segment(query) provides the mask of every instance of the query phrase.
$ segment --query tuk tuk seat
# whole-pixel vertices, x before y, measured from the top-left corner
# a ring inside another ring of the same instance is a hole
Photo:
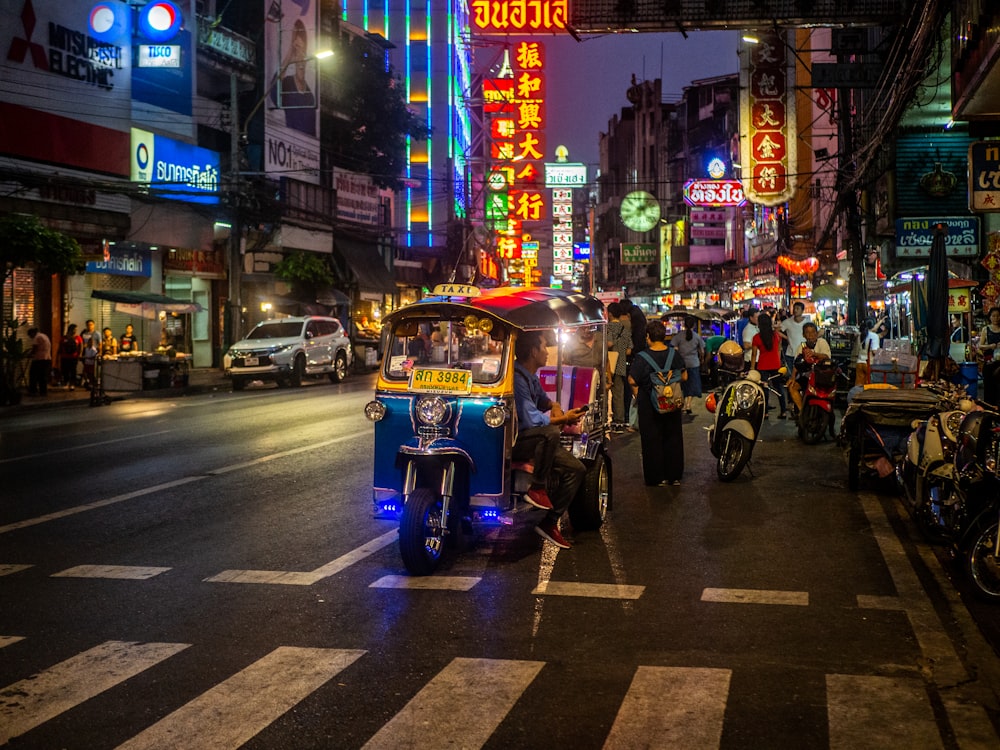
[[[557,399],[556,392],[557,368],[545,366],[538,369],[537,373],[544,392],[552,400],[558,402],[564,411],[579,407],[585,404],[593,404],[599,392],[599,368],[578,366],[562,366],[563,375],[561,393]]]

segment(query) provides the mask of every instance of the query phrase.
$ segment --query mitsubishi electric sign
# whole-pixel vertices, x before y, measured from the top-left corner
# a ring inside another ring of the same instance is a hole
[[[130,175],[133,182],[148,183],[150,195],[194,203],[217,204],[219,200],[220,167],[218,153],[133,127],[131,131]]]

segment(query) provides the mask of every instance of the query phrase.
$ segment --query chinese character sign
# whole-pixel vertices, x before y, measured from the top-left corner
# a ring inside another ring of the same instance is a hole
[[[739,51],[741,62],[741,150],[744,190],[748,200],[762,205],[773,206],[789,201],[793,192],[797,137],[795,115],[794,66],[783,32],[763,31],[752,34],[757,43],[741,41]]]

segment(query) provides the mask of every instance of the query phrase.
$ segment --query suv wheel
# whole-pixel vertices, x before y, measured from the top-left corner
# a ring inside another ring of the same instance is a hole
[[[295,357],[289,381],[291,386],[298,388],[302,386],[305,367],[305,359],[304,355],[300,354]]]
[[[343,382],[346,379],[348,372],[346,357],[345,353],[341,351],[336,354],[333,370],[329,375],[331,381],[335,383]]]

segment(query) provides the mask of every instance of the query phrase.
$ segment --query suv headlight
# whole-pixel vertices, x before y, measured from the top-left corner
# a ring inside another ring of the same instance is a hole
[[[440,424],[445,421],[450,411],[446,402],[442,399],[438,397],[426,397],[418,400],[415,405],[415,413],[418,421],[422,424],[431,426]]]

